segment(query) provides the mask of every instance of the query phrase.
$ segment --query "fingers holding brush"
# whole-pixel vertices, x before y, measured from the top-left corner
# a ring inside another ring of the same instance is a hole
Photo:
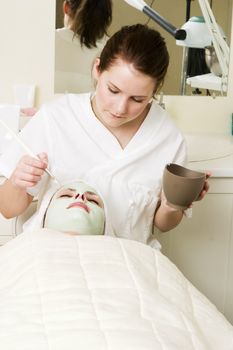
[[[28,155],[24,155],[19,161],[11,177],[11,181],[14,186],[17,186],[23,188],[31,187],[36,186],[36,184],[40,181],[43,174],[48,164],[48,159],[47,154],[43,153],[39,153],[37,158]]]

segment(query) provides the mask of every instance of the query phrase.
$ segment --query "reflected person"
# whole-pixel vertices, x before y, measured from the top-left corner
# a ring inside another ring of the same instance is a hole
[[[94,89],[91,76],[91,68],[95,59],[103,48],[108,38],[107,34],[107,30],[112,20],[112,0],[65,0],[63,4],[64,22],[64,27],[56,29],[55,36],[55,93],[74,92],[87,92]]]

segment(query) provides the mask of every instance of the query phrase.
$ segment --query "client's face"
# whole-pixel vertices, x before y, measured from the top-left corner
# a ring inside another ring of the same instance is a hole
[[[71,233],[93,235],[103,234],[105,221],[104,206],[103,201],[95,190],[91,187],[81,182],[74,182],[63,187],[55,193],[47,209],[44,222],[44,227],[57,230]]]

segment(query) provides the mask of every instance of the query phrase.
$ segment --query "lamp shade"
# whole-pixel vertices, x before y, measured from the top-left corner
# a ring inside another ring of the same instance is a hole
[[[186,39],[184,40],[176,40],[176,44],[180,46],[184,46],[192,48],[204,48],[211,45],[212,41],[211,35],[209,30],[205,22],[204,17],[200,16],[194,16],[196,17],[191,17],[182,27],[186,32]]]

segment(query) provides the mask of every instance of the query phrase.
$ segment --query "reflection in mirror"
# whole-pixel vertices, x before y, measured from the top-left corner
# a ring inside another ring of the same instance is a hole
[[[216,59],[216,52],[212,44],[205,48],[187,48],[177,45],[176,40],[162,28],[143,13],[132,7],[122,0],[118,0],[113,3],[113,7],[112,22],[107,32],[111,35],[123,25],[138,23],[146,23],[150,26],[160,31],[166,40],[170,56],[170,63],[166,80],[162,88],[162,92],[167,95],[199,95],[204,96],[212,94],[217,95],[225,95],[227,91],[223,93],[212,85],[202,85],[203,78],[205,78],[204,74],[208,74],[217,77],[221,74],[218,59]],[[203,16],[200,6],[199,1],[189,0],[176,0],[175,4],[167,0],[149,0],[145,2],[153,9],[176,27],[179,28],[190,18],[198,16]],[[231,26],[232,0],[209,0],[208,4],[212,10],[215,18],[228,46],[231,38]],[[64,80],[65,85],[58,88],[56,81],[58,81],[57,72],[55,72],[55,93],[67,91],[71,91],[68,84],[70,84],[69,80],[76,81],[75,73],[70,72]],[[57,9],[56,24],[56,28],[63,26],[61,12],[63,0],[56,0]],[[69,53],[63,54],[55,47],[56,62],[63,57]],[[79,90],[74,87],[72,92],[86,91],[83,83]],[[201,75],[201,82],[194,80]],[[76,61],[73,66],[77,66]]]
[[[55,80],[54,78],[55,93],[74,92],[84,92],[93,90],[93,85],[91,75],[91,70],[94,60],[102,49],[108,38],[106,34],[112,19],[112,5],[111,0],[93,0],[90,6],[90,1],[84,0],[57,0],[56,5],[57,11],[55,37]],[[89,23],[95,23],[91,27]]]

